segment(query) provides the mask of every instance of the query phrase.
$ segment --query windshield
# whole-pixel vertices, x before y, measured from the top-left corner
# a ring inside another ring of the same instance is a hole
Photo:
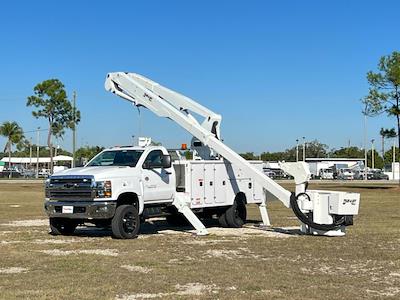
[[[110,151],[105,151],[99,154],[86,165],[86,167],[95,166],[126,166],[135,167],[140,157],[144,150],[112,150]]]

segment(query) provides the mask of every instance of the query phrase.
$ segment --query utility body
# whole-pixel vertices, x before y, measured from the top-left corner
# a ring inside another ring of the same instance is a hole
[[[85,167],[62,171],[50,177],[46,183],[46,196],[45,207],[50,219],[50,225],[54,234],[72,233],[77,225],[88,221],[103,226],[111,225],[113,235],[118,238],[131,238],[137,236],[141,221],[148,216],[167,214],[167,218],[172,224],[187,220],[196,230],[200,236],[208,233],[199,217],[218,217],[221,225],[231,227],[241,227],[246,220],[246,204],[253,203],[258,204],[263,224],[270,225],[266,207],[267,195],[272,195],[293,211],[301,222],[301,229],[304,233],[333,236],[344,235],[346,226],[352,225],[353,215],[358,214],[360,195],[356,193],[306,190],[311,175],[307,164],[303,162],[291,163],[281,163],[282,170],[294,177],[296,187],[294,192],[289,192],[262,172],[262,162],[248,162],[221,141],[220,126],[222,117],[190,99],[138,74],[118,72],[107,74],[105,86],[107,90],[130,102],[137,107],[145,107],[159,116],[168,118],[192,134],[191,148],[194,160],[172,160],[169,151],[163,147],[149,146],[149,140],[143,140],[140,147],[126,147],[107,149],[96,156]],[[201,123],[190,113],[192,112],[205,118]]]

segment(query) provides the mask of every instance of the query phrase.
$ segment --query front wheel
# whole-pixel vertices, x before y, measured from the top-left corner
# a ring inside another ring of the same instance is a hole
[[[136,238],[139,232],[140,226],[140,220],[137,208],[132,205],[121,205],[117,207],[117,208],[114,216],[111,223],[113,237],[120,239],[129,239]]]

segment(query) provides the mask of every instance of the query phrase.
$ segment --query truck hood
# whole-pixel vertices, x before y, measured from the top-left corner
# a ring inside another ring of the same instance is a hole
[[[103,178],[118,177],[127,172],[127,169],[134,170],[134,168],[127,167],[123,166],[97,166],[95,167],[85,167],[75,168],[69,169],[54,173],[53,175],[56,176],[60,176],[87,175],[91,175],[95,177],[96,179],[99,178]],[[132,176],[133,174],[135,172],[132,172]]]

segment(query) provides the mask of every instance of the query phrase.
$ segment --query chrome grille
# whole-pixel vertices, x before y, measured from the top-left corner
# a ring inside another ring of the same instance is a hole
[[[74,201],[84,201],[93,200],[95,196],[95,184],[93,176],[52,176],[49,181],[46,187],[46,196],[51,200]]]

